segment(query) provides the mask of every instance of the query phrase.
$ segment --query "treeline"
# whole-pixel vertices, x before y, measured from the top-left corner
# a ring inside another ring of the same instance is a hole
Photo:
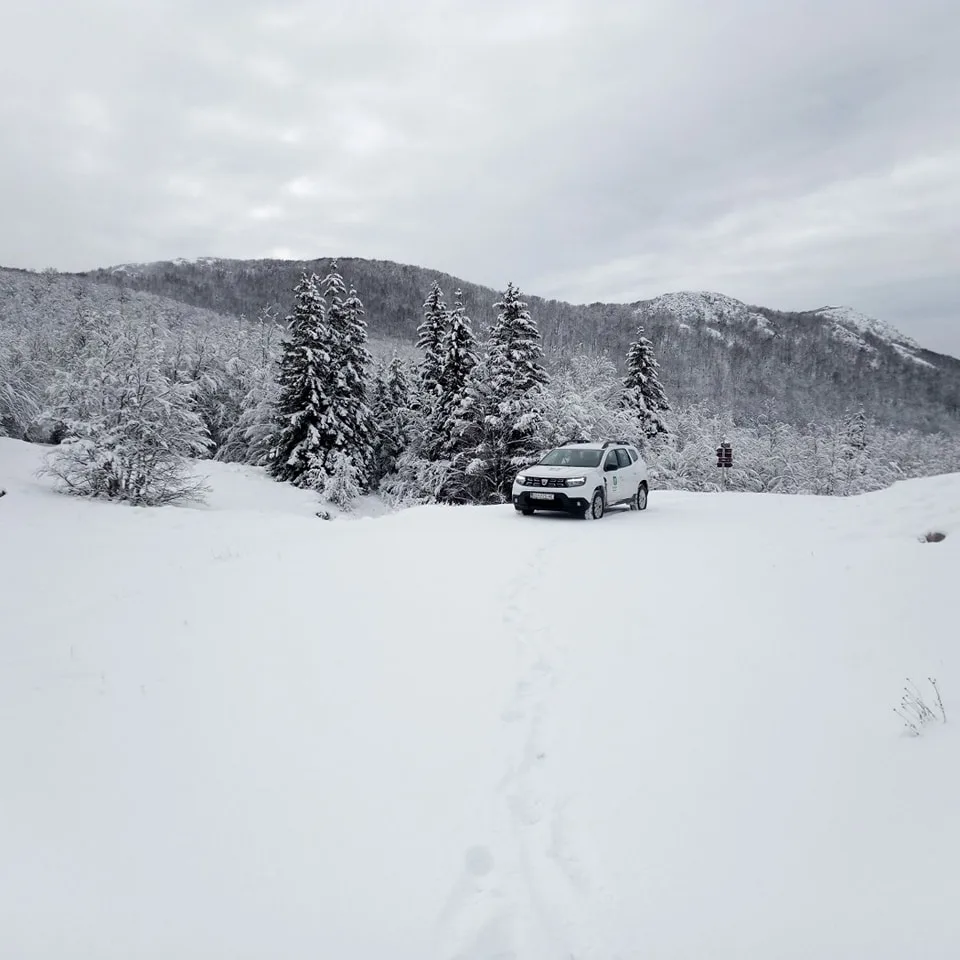
[[[433,282],[419,312],[416,357],[377,360],[370,354],[365,305],[334,264],[323,276],[303,272],[295,286],[293,312],[281,322],[269,315],[227,323],[219,315],[133,292],[110,303],[48,276],[17,287],[19,310],[0,300],[0,433],[55,445],[50,467],[67,491],[152,504],[203,494],[190,461],[206,457],[261,466],[277,479],[317,490],[319,495],[345,508],[362,492],[376,492],[395,502],[487,503],[504,499],[515,471],[560,442],[601,438],[629,439],[643,447],[663,486],[691,490],[712,490],[720,483],[713,450],[724,439],[735,445],[735,468],[727,475],[733,489],[795,493],[848,494],[882,487],[897,479],[960,470],[960,442],[955,435],[892,429],[855,406],[840,414],[788,423],[770,408],[748,424],[710,404],[674,401],[650,340],[638,328],[619,365],[589,351],[551,360],[545,355],[541,332],[519,290],[511,285],[491,305],[493,324],[477,332],[461,290],[454,290],[449,307],[439,283]]]
[[[587,439],[587,425],[564,417],[550,402],[556,398],[544,360],[540,334],[518,289],[510,283],[495,305],[497,319],[481,345],[458,289],[449,308],[438,282],[429,290],[418,331],[419,362],[409,367],[397,359],[370,375],[363,306],[354,289],[347,291],[335,263],[326,278],[302,274],[287,338],[282,344],[273,398],[264,410],[265,420],[247,424],[248,436],[268,439],[260,455],[252,457],[278,479],[318,490],[329,500],[344,508],[363,491],[378,490],[397,500],[487,503],[506,500],[515,472],[537,458],[559,429],[574,432],[562,439]],[[668,409],[649,342],[640,332],[627,357],[628,375],[613,388],[609,398],[623,436],[637,443],[665,432],[663,416]]]
[[[960,360],[920,352],[931,367],[902,356],[892,344],[865,333],[866,348],[837,337],[834,324],[813,313],[793,313],[752,306],[711,294],[689,294],[623,304],[575,304],[529,296],[529,309],[541,335],[547,366],[576,354],[607,356],[623,375],[625,357],[637,326],[642,324],[660,362],[663,384],[678,407],[705,402],[747,424],[767,415],[799,425],[818,419],[835,419],[851,409],[863,408],[869,417],[899,429],[960,431]],[[280,317],[292,313],[294,289],[303,271],[326,275],[332,261],[320,258],[314,261],[218,260],[135,265],[119,271],[97,271],[88,277],[129,291],[144,290],[202,308],[255,317],[265,306]],[[446,291],[461,290],[464,306],[479,337],[485,337],[496,321],[496,291],[436,271],[387,261],[344,259],[338,263],[363,295],[371,337],[412,343],[416,338],[424,292],[437,282]]]

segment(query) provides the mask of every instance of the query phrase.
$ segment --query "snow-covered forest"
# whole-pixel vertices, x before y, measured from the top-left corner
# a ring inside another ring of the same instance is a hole
[[[798,426],[822,419],[835,419],[861,407],[877,422],[905,429],[960,430],[960,360],[928,351],[886,324],[846,308],[828,307],[796,312],[753,306],[715,292],[665,294],[637,302],[577,304],[525,295],[541,336],[548,367],[580,354],[609,357],[621,372],[638,324],[643,326],[661,366],[661,378],[674,406],[707,403],[744,423],[768,416]],[[125,265],[71,278],[71,282],[101,282],[126,292],[143,291],[223,314],[257,316],[266,306],[280,318],[292,313],[295,287],[303,271],[326,275],[331,261],[233,260],[202,258],[198,260]],[[448,295],[461,289],[465,309],[481,339],[497,320],[498,291],[433,270],[387,261],[345,258],[338,261],[344,273],[363,296],[371,337],[405,351],[415,342],[425,293],[437,282]]]
[[[325,274],[301,272],[287,318],[270,311],[230,320],[218,313],[140,292],[75,282],[55,275],[0,273],[0,432],[50,445],[49,468],[67,491],[156,504],[204,493],[186,466],[190,457],[262,466],[275,479],[311,489],[344,510],[364,492],[377,492],[391,502],[502,502],[514,473],[549,447],[575,439],[618,438],[642,445],[660,486],[691,491],[718,489],[721,479],[713,449],[722,441],[733,443],[735,464],[722,480],[732,490],[848,495],[881,488],[899,479],[960,470],[960,434],[941,430],[910,429],[881,422],[858,405],[808,418],[783,419],[775,404],[750,416],[686,395],[676,377],[665,377],[639,311],[625,352],[608,356],[586,348],[548,353],[523,293],[511,284],[490,306],[494,320],[487,328],[473,322],[462,289],[442,289],[438,281],[422,291],[416,350],[392,350],[370,340],[362,290],[355,290],[334,261]],[[704,360],[691,356],[691,371]]]

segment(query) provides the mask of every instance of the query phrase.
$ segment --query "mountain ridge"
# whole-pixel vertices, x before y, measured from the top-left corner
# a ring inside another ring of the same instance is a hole
[[[924,349],[891,326],[847,307],[830,306],[796,312],[750,305],[723,294],[709,291],[676,291],[645,300],[616,304],[597,302],[581,305],[524,294],[541,332],[547,359],[556,364],[577,353],[604,354],[621,365],[639,324],[653,344],[668,395],[677,406],[706,402],[745,421],[761,418],[806,423],[862,408],[880,422],[926,430],[960,430],[960,360]],[[333,262],[331,258],[308,260],[184,258],[140,264],[120,264],[87,273],[53,274],[65,284],[93,285],[122,299],[124,291],[150,293],[169,302],[209,311],[231,319],[243,314],[252,320],[267,308],[272,319],[283,319],[292,309],[294,288],[303,271],[323,274]],[[439,271],[391,261],[340,257],[339,268],[347,282],[355,286],[363,300],[372,337],[412,354],[424,299],[434,281],[440,283],[449,304],[456,289],[462,289],[467,314],[481,335],[495,320],[499,291]]]
[[[848,305],[826,305],[815,309],[792,311],[775,308],[761,308],[718,291],[689,289],[664,292],[653,297],[627,301],[579,301],[544,298],[532,293],[529,297],[536,301],[562,303],[572,307],[611,306],[630,307],[655,306],[670,303],[681,312],[683,308],[703,311],[696,303],[698,299],[714,306],[717,302],[752,313],[760,330],[770,329],[759,309],[771,310],[777,313],[795,313],[828,321],[838,329],[840,338],[869,348],[869,343],[857,335],[865,333],[893,344],[899,344],[910,350],[921,350],[941,356],[951,356],[929,350],[888,322],[861,312]],[[314,260],[294,260],[278,258],[244,259],[202,256],[193,258],[176,258],[166,261],[120,263],[73,275],[101,278],[106,274],[136,277],[138,271],[153,270],[160,266],[184,267],[188,266],[211,267],[230,264],[272,263],[280,267],[295,264],[305,266],[314,263],[329,263],[331,258],[318,258]],[[362,259],[373,264],[395,265],[405,269],[422,271],[435,274],[454,283],[485,290],[497,295],[495,288],[472,282],[444,272],[395,261],[360,258],[339,258],[344,264]],[[854,336],[845,336],[844,331]]]

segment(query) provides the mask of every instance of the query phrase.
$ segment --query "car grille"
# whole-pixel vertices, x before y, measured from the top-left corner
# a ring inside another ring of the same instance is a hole
[[[566,487],[566,482],[565,478],[527,478],[526,486],[533,488],[562,488]]]

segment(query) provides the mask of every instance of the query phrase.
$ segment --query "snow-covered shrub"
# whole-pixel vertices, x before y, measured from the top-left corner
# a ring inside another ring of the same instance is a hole
[[[188,458],[203,456],[209,448],[209,437],[194,407],[191,385],[172,382],[162,371],[162,346],[148,329],[130,321],[120,322],[87,343],[76,369],[59,373],[50,388],[48,418],[57,423],[64,439],[48,457],[42,472],[58,479],[61,490],[75,495],[114,499],[141,505],[159,505],[202,497],[206,484],[192,472]]]
[[[649,459],[658,472],[660,486],[681,490],[708,491],[721,489],[720,471],[716,466],[715,447],[724,440],[733,444],[734,467],[726,471],[726,488],[737,491],[846,496],[885,488],[901,479],[960,471],[960,437],[895,431],[854,417],[797,426],[770,421],[749,425],[735,424],[731,418],[702,405],[671,412],[669,418],[670,436],[650,446]]]
[[[345,511],[352,509],[353,502],[361,495],[361,489],[359,472],[351,457],[341,451],[336,451],[329,456],[323,471],[323,475],[316,473],[311,476],[311,480],[325,501],[332,504]]]
[[[381,482],[380,493],[392,506],[397,507],[439,502],[448,499],[453,482],[452,463],[448,460],[430,461],[411,452],[406,452],[399,457],[394,471]]]
[[[642,438],[642,424],[635,412],[624,404],[626,388],[618,377],[614,364],[605,357],[575,356],[561,369],[555,372],[551,381],[540,389],[538,400],[539,428],[538,441],[544,450],[569,442],[614,439],[638,443]]]
[[[266,465],[275,434],[277,417],[278,384],[275,375],[275,369],[273,365],[259,369],[250,375],[250,386],[240,405],[237,420],[227,429],[223,444],[217,452],[216,459],[226,462],[236,462],[259,466]]]

